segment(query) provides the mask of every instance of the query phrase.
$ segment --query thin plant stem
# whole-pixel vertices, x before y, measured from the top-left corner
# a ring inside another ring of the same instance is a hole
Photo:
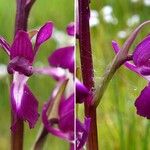
[[[30,10],[34,2],[32,4],[28,9],[27,6],[27,0],[16,0],[17,7],[16,8],[16,15],[15,24],[15,28],[14,37],[18,31],[21,30],[27,31],[28,18]],[[23,150],[23,146],[24,130],[24,125],[23,120],[22,120],[18,118],[16,125],[16,131],[12,132],[11,133],[11,150]],[[14,118],[15,118],[12,111],[11,112],[11,120],[12,124],[14,122]],[[11,75],[10,80],[12,83],[12,77]],[[33,0],[29,1],[31,2]]]
[[[94,80],[93,65],[92,54],[91,45],[90,34],[89,19],[90,15],[89,0],[80,0],[78,1],[79,7],[79,42],[80,52],[81,66],[83,81],[84,85],[92,92],[92,91],[94,88]],[[87,142],[87,149],[90,150],[98,150],[98,143],[97,126],[96,109],[97,108],[93,105],[86,102],[89,102],[89,97],[85,103],[85,116],[91,118],[91,121],[89,134]],[[92,100],[91,97],[90,100]]]

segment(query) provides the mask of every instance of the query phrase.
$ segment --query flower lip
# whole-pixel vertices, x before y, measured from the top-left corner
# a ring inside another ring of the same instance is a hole
[[[20,73],[21,74],[23,74],[27,76],[31,76],[33,73],[33,68],[30,62],[26,59],[22,57],[18,57],[18,56],[14,58],[9,62],[9,63],[7,67],[8,73],[11,74],[12,74],[16,71]]]

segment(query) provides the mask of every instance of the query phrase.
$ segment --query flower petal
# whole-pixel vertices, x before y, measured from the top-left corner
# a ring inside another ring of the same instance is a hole
[[[136,65],[139,67],[145,65],[149,65],[150,67],[150,61],[149,63],[150,55],[150,35],[148,36],[141,42],[137,45],[134,51],[133,56],[133,61],[135,64]]]
[[[60,48],[56,50],[52,53],[53,54],[49,56],[48,60],[50,65],[54,66],[55,67],[61,67],[65,69],[69,69],[70,72],[74,72],[74,46],[68,46],[70,47],[66,47]]]
[[[81,149],[84,145],[86,142],[88,135],[88,134],[90,127],[90,123],[91,119],[89,118],[85,118],[84,124],[82,123],[78,120],[76,120],[76,139],[77,137],[76,144],[76,148],[77,150],[81,150]]]
[[[28,78],[26,76],[22,75],[19,74],[15,72],[14,77],[13,83],[11,87],[11,100],[12,110],[15,116],[20,119],[26,121],[28,121],[30,128],[33,128],[39,116],[38,111],[38,103],[36,99],[26,84],[26,82]],[[17,122],[14,122],[13,126],[15,126],[15,123]]]
[[[135,104],[137,110],[137,114],[141,116],[146,117],[148,119],[150,119],[150,84],[144,88],[141,92],[140,96],[136,99]]]
[[[75,27],[74,22],[71,22],[67,27],[66,32],[67,30],[68,35],[73,36],[75,35]]]
[[[87,96],[89,96],[89,92],[87,88],[76,78],[75,80],[76,88],[76,103],[80,103],[84,102]]]
[[[120,48],[117,42],[116,41],[112,41],[112,45],[113,49],[114,50],[116,54],[120,51]]]
[[[33,72],[38,74],[42,74],[51,76],[52,77],[57,81],[59,81],[65,79],[66,75],[65,70],[61,68],[50,67],[47,67],[43,68],[33,68]]]
[[[62,132],[61,130],[53,127],[53,120],[51,119],[50,121],[48,118],[47,113],[49,105],[48,103],[44,105],[42,112],[42,120],[46,129],[47,129],[47,131],[55,136],[57,136],[68,141],[70,141],[70,135],[67,133]]]
[[[53,23],[52,22],[48,22],[43,26],[41,27],[37,35],[36,41],[34,49],[35,54],[36,53],[40,45],[46,41],[51,37],[53,30]]]
[[[11,60],[12,59],[18,56],[18,57],[22,57],[28,60],[29,60],[30,63],[32,63],[34,56],[34,54],[32,48],[32,44],[27,33],[23,31],[18,31],[15,37],[15,39],[11,47],[10,56]]]
[[[0,45],[5,51],[9,56],[10,54],[10,46],[3,37],[0,36]]]
[[[59,121],[59,125],[60,129],[64,131],[65,132],[72,132],[73,134],[74,130],[74,94],[73,94],[66,100],[62,100],[61,105],[60,103],[59,114],[60,118]]]

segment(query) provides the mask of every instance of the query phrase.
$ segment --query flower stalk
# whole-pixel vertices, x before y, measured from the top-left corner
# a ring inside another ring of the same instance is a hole
[[[113,60],[110,64],[106,69],[104,74],[100,81],[99,86],[96,88],[93,101],[96,108],[98,106],[105,91],[110,81],[117,70],[118,69],[127,61],[133,60],[132,59],[132,55],[129,55],[128,53],[130,49],[131,46],[136,38],[138,34],[145,25],[150,24],[150,20],[146,21],[138,26],[131,34],[128,38],[123,45],[121,49],[117,54]]]
[[[27,0],[16,0],[17,7],[16,8],[16,15],[15,24],[15,28],[14,37],[18,31],[21,30],[27,31],[28,18],[30,10],[32,6],[35,1],[36,0],[30,0],[27,6]],[[19,119],[18,120],[16,126],[16,130],[15,132],[11,132],[11,150],[22,150],[23,148],[23,143],[24,131],[24,127],[23,120]],[[11,113],[11,121],[13,124],[14,120],[14,116],[12,112]],[[12,81],[12,78],[11,79]]]
[[[79,42],[80,52],[81,66],[83,81],[84,84],[91,92],[93,88],[94,90],[94,76],[93,67],[92,52],[91,47],[90,32],[89,21],[90,15],[89,0],[83,1],[85,0],[80,0],[78,1],[79,7]],[[87,142],[87,149],[90,150],[98,150],[98,143],[97,128],[96,109],[96,108],[93,104],[92,106],[92,102],[88,103],[86,102],[89,102],[89,98],[88,97],[85,103],[85,116],[91,118],[91,121],[89,134]]]

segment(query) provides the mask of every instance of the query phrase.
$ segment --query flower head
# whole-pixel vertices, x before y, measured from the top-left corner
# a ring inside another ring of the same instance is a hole
[[[135,72],[139,75],[146,79],[146,80],[150,81],[150,36],[148,35],[147,37],[138,44],[134,50],[133,55],[133,63],[128,61],[125,64],[126,67]],[[150,119],[150,85],[149,83],[141,92],[137,99],[136,98],[135,105],[137,110],[137,114],[139,115],[147,118]],[[112,44],[113,48],[117,54],[120,49],[117,43],[113,41]]]
[[[8,69],[8,73],[13,74],[13,79],[12,84],[10,89],[12,110],[14,114],[15,117],[14,122],[11,129],[15,130],[16,128],[15,126],[18,119],[28,121],[30,128],[33,128],[37,120],[39,115],[38,112],[38,103],[35,97],[32,93],[27,84],[27,81],[29,77],[30,76],[34,73],[32,65],[35,59],[35,57],[40,46],[43,43],[50,38],[52,34],[53,26],[52,22],[47,22],[44,26],[40,28],[39,32],[37,34],[36,41],[34,46],[32,49],[32,44],[30,39],[28,33],[23,31],[18,31],[13,42],[11,46],[3,39],[5,38],[0,37],[0,44],[2,47],[10,57],[10,61],[7,68]]]

